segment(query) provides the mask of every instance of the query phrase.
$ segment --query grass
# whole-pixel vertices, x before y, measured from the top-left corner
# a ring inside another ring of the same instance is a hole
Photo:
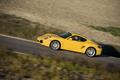
[[[106,65],[102,65],[95,63],[91,65],[86,62],[88,64],[83,64],[85,61],[84,62],[82,58],[81,62],[78,58],[78,62],[74,62],[66,59],[63,59],[63,57],[58,57],[63,55],[61,55],[52,57],[50,55],[46,55],[42,53],[38,54],[39,55],[34,55],[16,54],[12,52],[12,48],[10,47],[5,48],[5,46],[0,46],[0,80],[10,79],[11,80],[25,80],[29,79],[33,80],[98,80],[96,79],[103,80],[118,80],[120,79],[119,74],[120,76],[120,71],[119,69],[120,67],[112,68]]]
[[[3,50],[3,46],[0,47],[2,50],[0,52],[0,80],[29,80],[27,79],[32,80],[74,80],[72,79],[76,80],[80,80],[79,79],[83,80],[84,79],[80,76],[82,75],[78,75],[68,71],[61,68],[59,68],[55,65],[58,65],[59,66],[57,62],[58,61],[49,57],[43,58],[41,58],[37,56],[27,55],[19,54],[15,54],[11,51],[10,50],[11,48],[10,47],[5,49],[5,46]],[[9,49],[9,53],[8,51]]]
[[[25,38],[27,39],[36,40],[37,37],[46,33],[48,33],[61,34],[65,32],[66,31],[61,31],[61,30],[46,26],[42,24],[29,21],[29,20],[22,18],[14,16],[16,15],[12,15],[4,14],[0,13],[0,33],[14,36]]]
[[[111,26],[107,27],[96,26],[91,25],[87,26],[90,27],[100,31],[108,32],[115,36],[116,36],[120,37],[120,28],[115,27]]]

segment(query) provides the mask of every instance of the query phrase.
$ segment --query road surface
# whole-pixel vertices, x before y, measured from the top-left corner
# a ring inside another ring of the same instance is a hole
[[[92,58],[88,57],[84,54],[74,52],[62,50],[54,51],[47,47],[41,45],[36,42],[38,41],[32,41],[16,37],[9,36],[0,34],[0,45],[8,45],[12,46],[15,52],[20,52],[28,54],[35,53],[33,54],[40,53],[44,53],[57,55],[55,54],[64,54],[65,57],[68,58],[72,56],[72,57],[83,58],[87,60],[92,60],[97,61],[104,64],[105,63],[112,65],[118,66],[119,64],[120,66],[120,58],[111,57],[106,55],[102,55],[95,57]]]

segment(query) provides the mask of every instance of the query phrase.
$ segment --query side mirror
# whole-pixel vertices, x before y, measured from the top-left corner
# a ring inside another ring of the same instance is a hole
[[[72,41],[72,38],[67,39],[70,40]]]

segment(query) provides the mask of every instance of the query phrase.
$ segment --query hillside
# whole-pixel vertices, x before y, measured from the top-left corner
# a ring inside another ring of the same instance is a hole
[[[12,47],[7,45],[0,45],[0,80],[120,80],[120,76],[119,78],[120,72],[120,66],[115,67],[111,67],[107,64],[104,64],[96,63],[96,61],[86,60],[82,58],[78,58],[76,61],[76,57],[72,58],[74,57],[67,59],[69,58],[65,58],[64,54],[60,54],[56,55],[57,54],[51,55],[44,53],[41,52],[37,54],[32,54],[30,55],[21,53],[19,54],[15,54]]]
[[[88,26],[88,25],[101,26],[105,27],[110,26],[114,26],[120,28],[120,9],[120,1],[118,0],[97,0],[33,0],[18,0],[0,0],[0,12],[8,13],[10,14],[14,14],[17,16],[25,18],[30,20],[34,22],[38,22],[42,24],[56,28],[57,28],[68,31],[80,33],[88,37],[97,41],[109,44],[120,45],[120,37],[116,37],[107,32],[108,33],[104,32],[98,31],[89,27]]]

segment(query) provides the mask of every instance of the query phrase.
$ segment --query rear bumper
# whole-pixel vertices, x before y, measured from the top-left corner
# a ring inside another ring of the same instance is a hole
[[[96,55],[101,55],[102,51],[102,49],[98,48],[96,51]]]

